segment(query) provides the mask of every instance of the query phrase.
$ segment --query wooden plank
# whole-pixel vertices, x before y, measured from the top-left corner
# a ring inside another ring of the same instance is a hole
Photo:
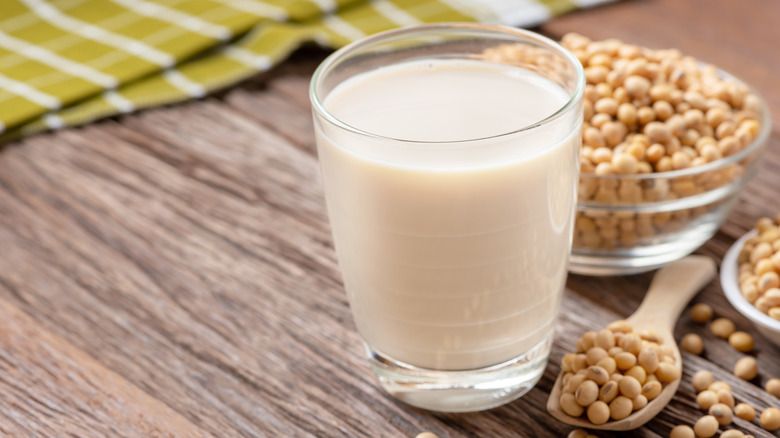
[[[87,355],[42,327],[28,316],[5,300],[0,299],[0,436],[26,436],[139,437],[166,437],[175,436],[204,437],[213,436],[194,426],[176,412],[111,371],[100,365]]]
[[[235,116],[226,107],[214,108],[200,104],[181,107],[175,115],[166,110],[146,113],[112,129],[114,135],[106,135],[104,125],[28,139],[22,148],[10,148],[0,159],[0,241],[8,248],[0,263],[0,280],[17,293],[4,293],[46,325],[203,428],[219,436],[284,436],[340,434],[363,437],[384,418],[397,417],[405,434],[418,420],[378,390],[364,360],[340,285],[327,231],[315,158],[285,143],[271,132]],[[333,404],[328,398],[336,392],[344,403]],[[181,117],[193,124],[179,133]]]

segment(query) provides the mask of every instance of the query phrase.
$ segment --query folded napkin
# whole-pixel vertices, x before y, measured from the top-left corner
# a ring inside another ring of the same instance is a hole
[[[479,21],[527,27],[539,24],[553,16],[610,0],[99,0],[0,0],[0,140],[8,140],[44,130],[77,125],[108,116],[200,97],[266,70],[285,59],[291,52],[304,43],[314,43],[334,49],[367,35],[392,28],[430,22]]]

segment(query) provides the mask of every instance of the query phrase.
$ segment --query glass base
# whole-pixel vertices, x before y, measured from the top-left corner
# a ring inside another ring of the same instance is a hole
[[[485,368],[460,371],[443,371],[420,368],[396,361],[373,350],[366,346],[373,370],[383,387],[389,394],[410,405],[428,410],[442,412],[469,412],[485,410],[505,404],[520,397],[531,389],[539,380],[544,372],[552,342],[552,332],[541,341],[524,354],[507,362]]]

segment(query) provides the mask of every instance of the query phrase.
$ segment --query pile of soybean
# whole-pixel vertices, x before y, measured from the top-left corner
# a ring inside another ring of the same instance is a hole
[[[577,351],[564,355],[561,366],[563,383],[560,405],[565,413],[573,417],[585,416],[592,424],[601,425],[610,420],[622,420],[633,412],[642,408],[661,393],[664,384],[679,379],[681,372],[674,355],[674,347],[663,344],[661,339],[655,332],[648,330],[636,332],[628,321],[619,320],[611,323],[605,329],[598,332],[588,331],[577,341]]]

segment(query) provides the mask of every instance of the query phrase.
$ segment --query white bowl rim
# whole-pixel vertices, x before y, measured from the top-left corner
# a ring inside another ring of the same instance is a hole
[[[757,230],[752,230],[741,237],[729,248],[721,263],[720,278],[722,288],[727,299],[737,310],[753,322],[767,329],[780,333],[780,321],[776,320],[760,311],[743,297],[738,284],[738,268],[737,263],[738,257],[745,243],[749,238],[757,235]]]

